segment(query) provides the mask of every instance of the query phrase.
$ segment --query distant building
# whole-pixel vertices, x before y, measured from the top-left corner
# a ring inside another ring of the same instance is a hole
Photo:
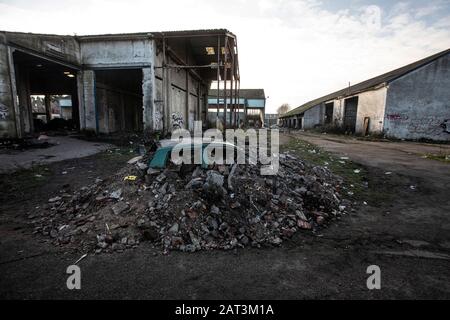
[[[387,73],[311,101],[281,116],[280,121],[283,126],[301,129],[310,129],[319,127],[364,135],[373,134],[383,134],[389,137],[405,139],[429,139],[443,141],[450,141],[449,127],[450,117],[450,49],[444,51]]]
[[[264,89],[239,89],[239,99],[227,98],[227,125],[230,125],[230,108],[235,108],[235,112],[231,117],[231,123],[239,125],[241,123],[247,121],[247,125],[251,127],[261,127],[264,122],[265,109],[266,99]],[[217,89],[210,89],[208,96],[208,119],[211,123],[215,123],[218,113],[220,119],[223,119],[225,110],[224,90],[220,90],[218,96]],[[231,93],[227,89],[227,96],[230,97]],[[217,100],[219,97],[219,104],[217,104]],[[236,118],[233,117],[235,113]]]
[[[274,125],[278,123],[278,119],[279,115],[275,113],[276,114],[270,114],[266,113],[264,119],[264,125],[267,127],[271,127],[269,126]]]

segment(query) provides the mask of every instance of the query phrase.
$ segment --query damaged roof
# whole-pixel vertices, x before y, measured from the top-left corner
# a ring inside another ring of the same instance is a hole
[[[240,89],[239,92],[239,96],[240,98],[249,99],[265,99],[265,94],[264,89]],[[210,89],[208,95],[211,97],[216,97],[217,95],[217,89]],[[222,98],[224,95],[224,91],[222,88],[219,93]],[[227,89],[227,96],[230,96],[230,90]]]
[[[78,39],[83,40],[87,40],[101,38],[109,38],[113,39],[130,37],[134,38],[139,37],[155,37],[159,38],[164,37],[178,37],[201,36],[206,36],[223,35],[227,34],[228,36],[235,37],[233,33],[226,29],[200,29],[196,30],[188,30],[166,31],[147,32],[129,33],[123,33],[103,34],[83,35],[77,36]]]
[[[450,53],[450,49],[448,49],[402,67],[383,74],[379,76],[372,78],[349,87],[340,90],[308,102],[280,116],[280,118],[283,118],[295,115],[301,114],[311,108],[321,103],[340,97],[350,96],[365,91],[376,88],[381,85],[391,82],[405,75],[446,55]]]

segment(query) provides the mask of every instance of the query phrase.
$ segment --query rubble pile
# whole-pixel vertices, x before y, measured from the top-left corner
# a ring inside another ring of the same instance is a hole
[[[170,163],[164,170],[148,169],[146,159],[139,157],[132,159],[123,169],[104,181],[98,179],[92,184],[74,192],[65,189],[58,195],[50,199],[43,209],[32,217],[36,233],[48,236],[55,245],[63,245],[84,252],[106,252],[121,251],[135,247],[141,242],[148,241],[161,248],[165,252],[176,250],[192,252],[204,249],[230,249],[249,246],[278,245],[300,230],[316,230],[326,225],[329,221],[345,212],[347,203],[340,195],[342,180],[323,167],[312,166],[288,153],[280,154],[280,166],[277,176],[262,176],[258,165],[214,165],[206,169],[193,165],[176,166]]]

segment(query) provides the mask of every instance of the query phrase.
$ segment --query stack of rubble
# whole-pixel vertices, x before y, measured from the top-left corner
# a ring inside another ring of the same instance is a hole
[[[120,172],[104,181],[97,179],[92,185],[84,187],[73,193],[62,191],[60,195],[52,198],[38,216],[34,218],[35,232],[48,236],[55,245],[64,245],[81,251],[110,252],[136,247],[141,241],[149,241],[166,252],[173,249],[191,252],[204,249],[230,249],[249,246],[279,245],[299,230],[316,230],[324,226],[332,219],[345,211],[346,201],[341,199],[339,192],[343,181],[329,172],[326,168],[310,165],[290,154],[280,154],[280,167],[277,176],[261,176],[259,167],[255,165],[216,165],[207,169],[192,165],[170,166],[163,170],[148,168],[142,156],[131,160]]]

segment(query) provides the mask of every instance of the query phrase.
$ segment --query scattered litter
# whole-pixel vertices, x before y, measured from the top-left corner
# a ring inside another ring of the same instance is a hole
[[[411,184],[409,188],[412,190],[415,190],[416,188],[416,186],[412,185]]]
[[[391,175],[393,173],[389,171],[384,173],[386,174],[384,175]]]
[[[114,191],[115,192],[110,193],[109,198],[116,199],[120,199],[122,194],[122,189],[120,188]]]
[[[87,253],[83,255],[74,263],[75,265],[85,258],[86,258],[88,254]]]
[[[134,164],[143,159],[143,156],[137,156],[131,159],[126,163],[130,164]]]
[[[355,173],[357,174],[361,172],[361,170],[359,169],[355,169],[354,172]]]
[[[45,135],[40,135],[38,138],[38,140],[48,140],[49,138],[49,136]]]
[[[343,156],[339,158],[342,160],[349,160],[349,157]]]
[[[124,181],[135,181],[137,178],[137,176],[133,175],[128,176],[124,177]]]
[[[59,196],[57,196],[52,198],[51,198],[47,201],[50,203],[54,203],[59,201],[63,199]]]

